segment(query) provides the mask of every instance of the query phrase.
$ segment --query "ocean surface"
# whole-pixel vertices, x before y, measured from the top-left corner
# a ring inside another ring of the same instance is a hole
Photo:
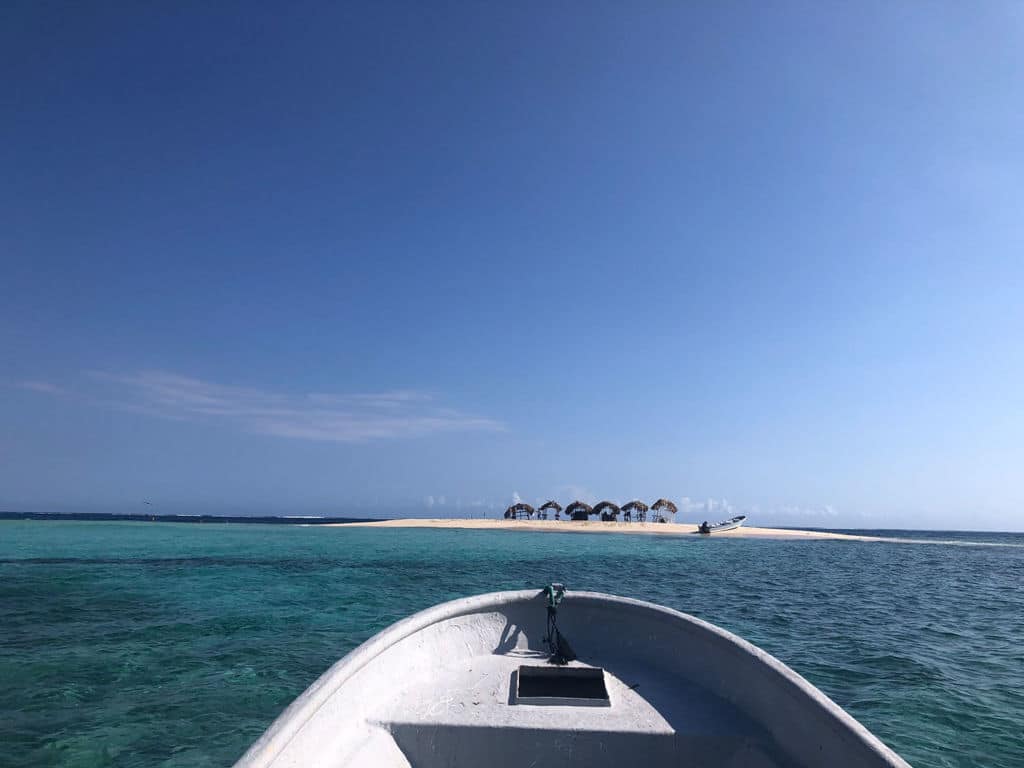
[[[499,589],[537,588],[556,579],[573,588],[605,591],[655,601],[712,621],[765,648],[817,685],[917,768],[936,766],[1024,767],[1024,534],[899,534],[929,543],[817,542],[658,536],[292,526],[40,521],[0,521],[0,764],[7,766],[229,766],[285,706],[340,657],[389,623],[443,600]]]

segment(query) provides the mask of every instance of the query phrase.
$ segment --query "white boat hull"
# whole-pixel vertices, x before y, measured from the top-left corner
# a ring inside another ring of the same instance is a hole
[[[688,615],[653,604],[596,593],[569,592],[558,611],[558,626],[580,656],[573,667],[601,667],[607,691],[605,706],[575,706],[579,701],[516,700],[519,667],[546,666],[546,601],[535,591],[491,593],[438,605],[391,626],[343,658],[300,696],[237,763],[235,768],[441,766],[592,766],[722,766],[740,768],[908,766],[905,762],[812,685],[766,652],[719,628]]]
[[[723,521],[712,525],[698,527],[698,532],[708,534],[718,532],[722,532],[736,529],[742,526],[746,520],[746,516],[738,516],[727,521]]]

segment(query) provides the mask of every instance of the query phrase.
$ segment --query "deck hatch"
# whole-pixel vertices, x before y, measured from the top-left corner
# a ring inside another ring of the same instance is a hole
[[[550,705],[563,706],[610,706],[610,701],[604,678],[604,669],[596,667],[523,666],[519,667],[515,676],[513,703],[520,704]]]

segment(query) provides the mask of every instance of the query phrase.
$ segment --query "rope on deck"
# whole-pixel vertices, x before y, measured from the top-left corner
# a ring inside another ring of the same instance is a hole
[[[542,594],[546,596],[548,602],[547,609],[547,634],[544,639],[548,646],[550,652],[549,663],[557,665],[564,665],[578,657],[566,639],[557,628],[557,612],[558,606],[564,598],[566,590],[563,584],[553,583],[543,588]]]

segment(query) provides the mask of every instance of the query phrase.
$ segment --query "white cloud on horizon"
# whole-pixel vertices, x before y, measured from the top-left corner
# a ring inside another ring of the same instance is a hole
[[[101,395],[89,398],[96,404],[170,420],[215,422],[234,427],[249,433],[316,441],[341,442],[363,442],[371,440],[416,437],[445,432],[466,431],[500,431],[504,427],[498,422],[436,405],[429,394],[407,390],[352,394],[284,394],[247,387],[224,385],[165,371],[144,371],[127,374],[93,371],[89,377],[104,385]],[[63,388],[42,381],[25,381],[18,386],[45,394],[64,394]]]
[[[790,504],[763,506],[757,504],[740,506],[735,505],[724,498],[719,499],[709,498],[702,501],[683,496],[678,503],[679,519],[712,519],[727,518],[737,514],[744,514],[766,524],[777,524],[808,525],[818,521],[822,524],[830,521],[834,523],[841,513],[831,504],[806,505]]]
[[[830,504],[812,506],[786,505],[770,508],[763,511],[765,515],[780,519],[831,519],[839,516],[838,510]]]
[[[724,498],[710,498],[699,500],[684,496],[670,498],[677,502],[679,513],[670,519],[683,523],[698,523],[704,520],[713,522],[739,514],[748,515],[750,524],[756,526],[841,528],[882,527],[876,524],[865,525],[873,516],[862,512],[850,513],[839,510],[831,504],[804,505],[796,504],[763,505],[757,504],[735,504]],[[426,495],[421,498],[394,505],[394,515],[457,517],[475,517],[499,514],[511,504],[524,501],[523,495],[515,491],[508,495],[499,495],[495,497],[466,497],[458,495]],[[591,504],[597,496],[581,486],[563,486],[558,493],[533,498],[530,503],[537,508],[551,497],[566,506],[578,498]],[[626,503],[626,496],[605,495],[617,503]]]

